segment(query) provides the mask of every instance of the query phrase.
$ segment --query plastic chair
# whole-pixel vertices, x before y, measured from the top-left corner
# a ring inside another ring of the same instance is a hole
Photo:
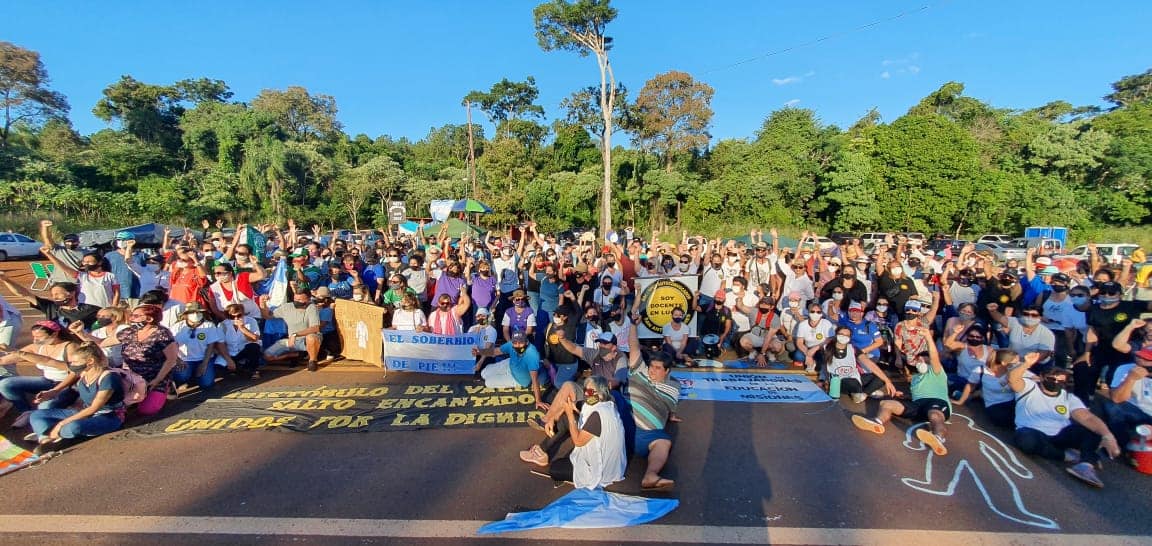
[[[34,275],[34,279],[28,288],[34,291],[41,291],[47,289],[51,283],[50,277],[54,270],[54,264],[48,264],[36,262],[31,262],[30,266]]]

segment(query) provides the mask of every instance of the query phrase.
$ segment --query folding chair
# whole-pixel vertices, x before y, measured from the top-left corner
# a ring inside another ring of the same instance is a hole
[[[34,279],[30,285],[30,290],[37,291],[42,291],[49,287],[51,283],[50,277],[54,269],[54,264],[48,264],[36,262],[31,262],[30,266],[34,275]]]

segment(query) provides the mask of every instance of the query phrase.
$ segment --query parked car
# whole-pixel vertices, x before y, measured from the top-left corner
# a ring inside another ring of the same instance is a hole
[[[1120,264],[1123,259],[1130,257],[1133,252],[1140,247],[1135,244],[1111,243],[1104,243],[1095,245],[1101,260],[1113,265]],[[1064,258],[1074,258],[1080,260],[1086,260],[1090,259],[1090,254],[1086,245],[1081,245],[1074,248],[1068,253],[1059,257]]]
[[[909,244],[915,244],[924,245],[926,241],[926,238],[924,234],[919,232],[903,232],[899,234],[903,236],[908,240]]]
[[[854,234],[847,232],[833,232],[828,235],[828,238],[835,242],[836,244],[841,245],[846,244],[850,244],[852,240],[856,239],[856,236]]]
[[[883,243],[889,233],[879,232],[867,232],[861,234],[859,238],[862,244],[866,246],[872,245],[873,246]]]
[[[578,242],[581,236],[591,228],[579,227],[573,227],[556,233],[557,241],[562,243],[567,242],[574,243]]]
[[[950,248],[953,256],[958,256],[962,249],[970,241],[953,239],[934,239],[927,244],[926,249],[934,252]]]
[[[40,256],[40,248],[44,245],[40,242],[22,234],[8,232],[10,233],[0,233],[0,262],[12,258],[23,258],[36,257]]]
[[[1023,262],[1026,258],[1026,248],[1005,243],[976,243],[974,251],[987,254],[991,254],[997,262],[1004,262],[1014,259]]]
[[[1044,254],[1057,254],[1063,251],[1063,244],[1060,240],[1051,238],[1016,238],[1012,240],[1010,244],[1024,248],[1039,248],[1044,250]]]
[[[978,243],[1006,243],[1010,242],[1013,238],[1012,236],[1003,234],[985,234],[975,241]]]
[[[837,243],[827,237],[819,236],[809,236],[799,243],[801,247],[816,248],[821,251],[833,249],[837,247]]]

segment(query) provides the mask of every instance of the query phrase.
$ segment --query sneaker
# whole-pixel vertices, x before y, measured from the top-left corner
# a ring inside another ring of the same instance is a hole
[[[862,403],[868,397],[863,393],[852,393],[851,396],[852,401],[857,404]]]
[[[22,439],[27,442],[38,442],[39,440],[39,435],[33,432],[28,434]]]
[[[1097,475],[1095,469],[1091,463],[1081,462],[1065,469],[1066,471],[1078,479],[1096,488],[1103,488],[1104,484]]]
[[[535,417],[527,419],[527,424],[533,429],[540,432],[545,432],[545,425],[543,419],[540,417]]]
[[[11,426],[13,428],[22,428],[28,426],[30,418],[32,411],[25,411],[20,414],[13,422]]]
[[[548,466],[548,456],[542,451],[538,445],[534,445],[531,449],[519,452],[519,456],[522,461],[544,467]]]
[[[921,428],[916,431],[916,437],[921,440],[924,444],[931,448],[937,456],[943,456],[947,455],[947,449],[944,445],[944,439],[925,428]]]
[[[307,370],[310,372],[316,372],[318,368],[318,366],[317,362],[313,360],[309,360],[307,364]]]
[[[865,417],[862,415],[854,415],[852,418],[852,422],[858,429],[875,433],[876,434],[882,434],[886,431],[884,425],[877,420]]]
[[[1070,448],[1064,450],[1064,463],[1070,465],[1074,464],[1079,463],[1081,459],[1079,450]]]
[[[886,397],[886,393],[883,389],[878,389],[869,394],[870,397],[874,399],[880,399]]]

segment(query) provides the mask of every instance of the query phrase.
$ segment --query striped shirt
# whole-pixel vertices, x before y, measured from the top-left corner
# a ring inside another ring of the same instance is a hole
[[[648,366],[641,361],[635,369],[630,370],[629,374],[631,378],[628,385],[627,393],[633,412],[637,428],[643,430],[663,430],[670,416],[676,410],[680,389],[679,382],[669,377],[662,382],[656,383],[648,376]]]

